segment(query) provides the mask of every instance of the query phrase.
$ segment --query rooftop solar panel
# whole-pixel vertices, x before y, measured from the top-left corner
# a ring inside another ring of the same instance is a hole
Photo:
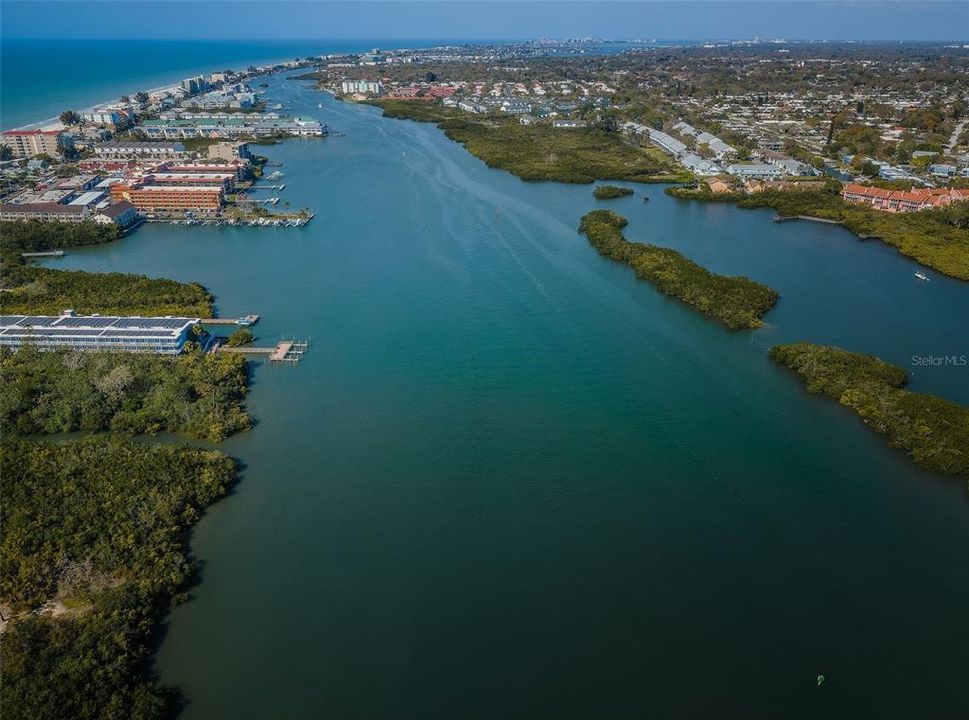
[[[155,330],[133,329],[124,329],[120,330],[114,330],[108,333],[105,333],[105,337],[134,338],[142,337],[144,338],[171,339],[177,337],[179,333],[169,330]]]
[[[87,328],[104,328],[109,327],[114,323],[116,319],[112,317],[65,317],[56,325],[60,327]]]
[[[47,327],[52,325],[59,319],[55,317],[45,316],[26,316],[19,324],[23,326],[27,325],[35,327]]]

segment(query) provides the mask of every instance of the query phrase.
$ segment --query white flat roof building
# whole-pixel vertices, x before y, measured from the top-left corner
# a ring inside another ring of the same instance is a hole
[[[133,352],[148,352],[173,355],[181,352],[193,326],[200,322],[199,318],[164,317],[78,316],[68,311],[59,316],[0,315],[0,346],[17,348],[29,343],[43,350],[70,348],[83,351],[114,350]]]

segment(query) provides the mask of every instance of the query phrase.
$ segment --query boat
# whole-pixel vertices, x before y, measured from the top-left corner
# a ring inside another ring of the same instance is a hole
[[[642,202],[645,203],[649,201],[649,197],[647,196],[643,196],[642,198]]]
[[[318,106],[318,108],[323,108],[323,104],[321,103],[319,103]]]
[[[921,281],[927,282],[931,279],[920,271],[916,271],[914,274],[916,278],[920,280]]]

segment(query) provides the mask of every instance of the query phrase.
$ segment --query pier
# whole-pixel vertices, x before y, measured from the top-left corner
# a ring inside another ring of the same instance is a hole
[[[200,320],[200,323],[204,325],[239,325],[245,327],[254,325],[260,320],[260,315],[256,314],[248,314],[238,318],[208,318]]]
[[[309,341],[287,340],[281,340],[273,347],[251,347],[247,346],[233,347],[221,346],[218,351],[241,354],[258,355],[268,355],[269,362],[283,362],[298,363],[308,348]]]
[[[843,223],[837,220],[806,215],[786,216],[777,215],[773,219],[773,221],[778,223],[796,220],[803,220],[829,224],[840,225]]]
[[[62,250],[52,250],[50,251],[26,252],[21,252],[21,257],[26,258],[55,257],[63,257],[66,253]]]

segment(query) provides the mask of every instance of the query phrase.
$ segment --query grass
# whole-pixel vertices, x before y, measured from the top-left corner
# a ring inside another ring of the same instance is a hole
[[[845,202],[831,187],[827,190],[804,192],[769,191],[752,195],[734,194],[717,195],[707,191],[698,191],[681,188],[670,188],[667,192],[675,197],[708,201],[735,202],[742,208],[771,207],[783,216],[804,215],[834,220],[861,237],[877,239],[895,248],[901,253],[937,271],[962,280],[969,280],[969,203],[960,203],[944,209],[928,210],[915,213],[888,213],[858,204]]]
[[[909,380],[905,370],[875,357],[853,353],[839,348],[805,343],[774,346],[770,351],[771,359],[794,370],[804,381],[808,392],[826,395],[853,409],[868,426],[887,437],[891,446],[905,450],[922,467],[940,473],[969,478],[969,409],[938,397],[909,391],[904,387]]]
[[[508,171],[526,181],[554,181],[572,183],[591,183],[598,179],[640,182],[675,182],[684,180],[684,175],[670,164],[666,157],[657,149],[640,147],[630,143],[623,135],[592,128],[561,130],[545,124],[521,125],[515,118],[491,117],[470,120],[467,114],[429,102],[382,100],[375,103],[390,117],[437,123],[449,138],[462,144],[471,153],[491,167]]]
[[[638,276],[651,282],[663,293],[681,300],[734,330],[758,328],[763,324],[760,318],[776,304],[778,293],[766,286],[744,277],[724,276],[712,273],[674,250],[653,245],[629,242],[623,235],[622,229],[627,223],[626,219],[609,210],[595,210],[583,216],[580,228],[600,254],[631,265]]]

